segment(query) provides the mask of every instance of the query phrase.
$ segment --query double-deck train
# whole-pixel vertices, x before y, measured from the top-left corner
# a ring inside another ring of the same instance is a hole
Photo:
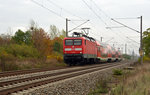
[[[110,62],[121,61],[121,52],[118,50],[114,48],[109,45],[102,43],[100,43],[93,38],[85,35],[81,33],[74,32],[72,36],[73,37],[65,37],[63,41],[63,48],[64,58],[64,62],[69,65],[74,65],[79,63],[82,64],[93,63],[106,62]]]

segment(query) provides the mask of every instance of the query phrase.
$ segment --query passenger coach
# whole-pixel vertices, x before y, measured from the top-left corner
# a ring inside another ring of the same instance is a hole
[[[109,45],[97,42],[94,38],[87,36],[81,33],[74,32],[72,36],[73,37],[68,37],[64,38],[63,42],[63,46],[64,60],[66,64],[70,65],[74,65],[78,63],[83,64],[90,63],[105,62],[109,62],[120,61],[121,59],[121,54],[119,50],[118,52],[118,50],[114,48]]]

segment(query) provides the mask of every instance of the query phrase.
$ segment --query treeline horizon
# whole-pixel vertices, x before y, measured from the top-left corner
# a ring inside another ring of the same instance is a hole
[[[50,25],[49,32],[44,32],[46,31],[42,28],[37,26],[33,20],[30,24],[29,28],[25,31],[24,31],[20,29],[17,30],[14,35],[0,35],[0,66],[2,67],[3,63],[8,63],[5,61],[14,60],[42,60],[41,64],[42,63],[45,63],[47,59],[56,59],[59,63],[63,62],[63,40],[65,36],[65,32],[62,28],[62,30],[60,30],[54,25]],[[13,64],[15,63],[10,63]]]

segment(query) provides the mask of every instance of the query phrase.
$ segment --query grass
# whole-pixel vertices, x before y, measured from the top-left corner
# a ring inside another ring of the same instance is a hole
[[[48,59],[45,61],[44,61],[40,59],[27,59],[21,60],[22,59],[18,60],[9,60],[5,61],[5,71],[9,71],[20,70],[38,68],[53,68],[51,69],[56,68],[66,67],[66,64],[62,62],[60,62],[56,59]],[[1,72],[1,68],[0,70]]]
[[[122,75],[123,74],[123,70],[121,69],[113,69],[113,75]]]
[[[113,74],[111,78],[109,79],[111,80],[103,80],[97,83],[96,89],[90,92],[89,95],[146,95],[150,95],[150,62],[148,62],[141,65],[137,65],[137,64],[132,68],[134,69],[114,69],[112,73]],[[109,94],[108,93],[109,91]]]
[[[111,95],[150,95],[150,85],[149,87],[150,83],[150,63],[145,63],[145,64],[137,66],[135,71],[129,74],[128,75],[128,76],[122,79],[121,83],[119,83],[117,87],[116,87],[112,90],[111,91]]]
[[[106,93],[109,91],[107,81],[108,83],[108,78],[107,80],[105,79],[101,79],[97,82],[96,87],[96,89],[95,90],[90,92],[88,95],[98,95]]]

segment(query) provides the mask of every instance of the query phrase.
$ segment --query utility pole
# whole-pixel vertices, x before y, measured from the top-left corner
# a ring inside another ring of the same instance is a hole
[[[113,46],[114,47],[115,47],[114,43]]]
[[[68,37],[68,21],[69,21],[66,17],[66,37]]]
[[[110,20],[112,20],[119,24],[120,24],[125,27],[137,32],[138,33],[140,33],[140,50],[139,48],[140,57],[141,61],[140,64],[143,64],[143,48],[142,35],[142,19],[143,19],[142,16],[138,17],[139,20],[140,18],[140,31],[134,29],[124,24],[117,21],[113,19]]]
[[[103,37],[100,37],[102,43],[102,41]]]
[[[142,15],[140,18],[140,52],[141,64],[143,64],[143,47],[142,34]]]
[[[127,44],[125,44],[125,54],[127,54]]]
[[[122,55],[123,53],[123,47],[121,47]]]
[[[135,55],[134,50],[133,48],[132,54],[132,58],[134,61],[135,57],[134,59]]]
[[[67,18],[66,19],[66,37],[70,36],[67,34],[72,31],[73,30],[74,30],[84,24],[88,22],[90,20],[87,20],[83,23],[82,23],[74,28],[68,31],[68,21],[72,21]],[[90,28],[85,28],[88,29]]]

